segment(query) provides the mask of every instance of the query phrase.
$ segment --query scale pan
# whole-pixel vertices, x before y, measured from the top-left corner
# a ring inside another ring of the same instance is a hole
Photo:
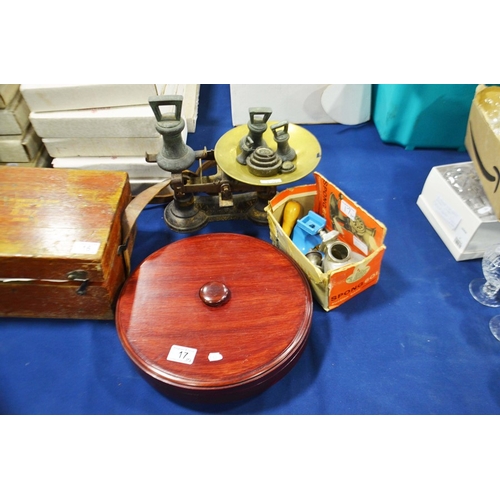
[[[230,130],[220,138],[215,147],[215,159],[220,168],[229,176],[238,181],[254,186],[270,185],[275,186],[291,183],[301,179],[312,172],[318,164],[321,158],[321,147],[314,135],[304,128],[294,124],[288,124],[288,133],[290,137],[288,142],[291,148],[295,149],[297,157],[293,160],[297,168],[291,173],[281,173],[267,177],[260,177],[251,173],[246,165],[241,165],[236,159],[241,150],[239,144],[241,140],[248,134],[248,125],[241,125]],[[277,122],[268,122],[268,129],[263,133],[263,138],[269,148],[276,152],[277,146],[270,126]]]

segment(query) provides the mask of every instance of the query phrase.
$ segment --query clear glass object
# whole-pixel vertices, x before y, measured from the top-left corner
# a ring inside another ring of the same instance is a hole
[[[470,282],[469,289],[473,297],[480,303],[489,307],[500,307],[500,299],[499,295],[500,287],[500,244],[496,244],[486,249],[482,259],[482,269],[484,278],[476,278]]]
[[[480,304],[490,307],[500,307],[500,244],[496,244],[486,249],[482,261],[482,269],[484,278],[477,278],[471,281],[469,288],[471,294]],[[500,341],[500,314],[491,319],[489,325],[491,333]]]
[[[500,315],[496,315],[490,320],[489,324],[490,330],[494,337],[499,341],[500,341]]]

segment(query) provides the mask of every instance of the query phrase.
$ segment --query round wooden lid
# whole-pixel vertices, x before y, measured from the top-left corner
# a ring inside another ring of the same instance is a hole
[[[167,394],[198,402],[222,402],[251,396],[264,390],[284,376],[295,364],[306,345],[312,318],[312,298],[309,285],[302,272],[288,256],[270,244],[252,237],[235,234],[216,233],[189,237],[171,244],[152,254],[132,273],[121,291],[116,310],[116,324],[119,337],[126,352],[147,378]]]

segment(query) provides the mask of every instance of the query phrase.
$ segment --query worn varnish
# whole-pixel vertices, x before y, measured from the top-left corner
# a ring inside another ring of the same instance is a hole
[[[123,258],[118,251],[122,239],[121,217],[131,198],[129,181],[126,172],[86,171],[66,169],[16,167],[0,167],[0,316],[100,319],[113,319],[117,293],[127,276]],[[74,271],[85,271],[88,281],[81,290],[82,282],[69,279]]]
[[[293,367],[305,348],[312,320],[312,300],[309,286],[302,272],[288,256],[270,244],[252,237],[235,234],[216,233],[185,238],[160,249],[149,257],[133,272],[121,291],[116,310],[116,326],[124,349],[148,380],[168,395],[195,402],[223,402],[251,396],[264,390],[281,378]]]

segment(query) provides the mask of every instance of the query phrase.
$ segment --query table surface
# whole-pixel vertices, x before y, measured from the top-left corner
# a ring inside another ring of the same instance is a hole
[[[316,170],[342,189],[389,229],[379,283],[332,311],[326,312],[315,302],[310,338],[302,356],[291,372],[265,392],[251,399],[222,405],[185,404],[169,399],[158,392],[141,376],[121,346],[113,321],[44,320],[40,319],[0,319],[0,414],[114,415],[191,414],[332,414],[435,415],[498,414],[500,409],[500,344],[488,331],[488,320],[499,311],[482,306],[469,296],[468,285],[473,278],[482,276],[480,259],[457,263],[415,203],[431,167],[470,160],[467,153],[454,150],[409,150],[382,142],[373,122],[353,126],[334,124],[303,126],[315,135],[322,147],[322,158]],[[188,144],[194,149],[213,148],[219,138],[232,128],[229,85],[202,85],[196,133],[188,135]],[[163,221],[163,205],[149,205],[139,217],[137,240],[132,261],[134,268],[151,253],[170,243],[191,236],[172,232]],[[269,229],[246,221],[215,222],[195,234],[230,232],[251,235],[270,242]],[[314,183],[310,175],[300,183]]]

